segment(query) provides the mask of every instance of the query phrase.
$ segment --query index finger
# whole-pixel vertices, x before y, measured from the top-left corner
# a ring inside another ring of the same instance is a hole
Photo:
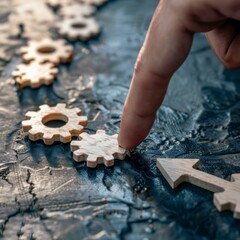
[[[177,16],[165,2],[166,1],[161,1],[154,15],[144,43],[137,60],[129,92],[124,106],[119,135],[119,142],[120,146],[128,149],[132,149],[142,142],[149,132],[154,121],[156,112],[163,100],[172,74],[176,71],[185,59],[191,47],[193,37],[193,33],[186,30]]]

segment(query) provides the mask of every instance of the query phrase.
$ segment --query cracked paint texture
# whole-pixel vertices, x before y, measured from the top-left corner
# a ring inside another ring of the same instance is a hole
[[[195,239],[199,240],[212,239],[240,239],[240,221],[233,219],[231,212],[218,213],[212,202],[213,194],[188,184],[183,184],[175,190],[171,189],[156,167],[156,157],[201,158],[200,170],[229,180],[232,173],[240,173],[240,101],[240,71],[226,71],[211,51],[204,35],[200,34],[196,35],[191,53],[185,63],[174,76],[163,105],[159,111],[153,128],[147,139],[141,144],[133,155],[124,161],[116,162],[115,166],[110,168],[99,166],[95,169],[88,169],[84,163],[78,164],[73,161],[69,144],[57,143],[51,146],[45,146],[41,141],[31,142],[24,135],[21,129],[21,123],[27,111],[36,111],[41,104],[55,105],[60,102],[64,102],[70,107],[80,107],[90,120],[86,132],[93,133],[99,129],[105,129],[110,135],[118,132],[122,109],[127,93],[136,57],[142,43],[153,12],[158,0],[133,0],[113,0],[99,9],[96,17],[103,29],[101,36],[85,44],[78,42],[72,43],[75,49],[74,61],[68,65],[60,65],[58,76],[52,86],[39,88],[34,90],[29,88],[19,91],[10,76],[16,65],[22,62],[16,49],[26,43],[26,39],[36,38],[43,33],[57,38],[56,32],[52,26],[52,19],[61,19],[57,12],[47,7],[49,33],[45,33],[44,27],[38,28],[34,24],[23,29],[17,25],[17,31],[10,34],[5,31],[2,39],[4,52],[0,60],[0,142],[0,239],[23,240],[38,239],[42,240],[61,239],[87,240],[94,239],[166,239]],[[8,24],[8,18],[16,7],[16,1],[1,0],[0,14],[1,24]],[[6,41],[9,37],[13,41]]]

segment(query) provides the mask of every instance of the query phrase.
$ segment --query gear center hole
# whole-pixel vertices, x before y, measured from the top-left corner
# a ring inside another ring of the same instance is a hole
[[[87,27],[86,26],[86,24],[84,23],[73,23],[72,26],[74,28],[78,28],[79,29]]]
[[[57,50],[53,47],[51,46],[44,46],[40,47],[36,50],[40,53],[45,54],[49,54],[54,52]]]
[[[54,113],[47,115],[42,119],[42,123],[46,126],[50,128],[59,128],[65,125],[68,121],[68,117],[63,114],[59,113]]]

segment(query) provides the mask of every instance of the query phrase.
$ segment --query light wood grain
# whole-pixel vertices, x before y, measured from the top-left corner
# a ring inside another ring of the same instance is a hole
[[[73,136],[77,136],[83,131],[83,127],[87,125],[87,116],[81,116],[81,110],[77,108],[70,109],[66,108],[66,104],[59,103],[55,107],[51,107],[47,105],[40,106],[40,110],[36,112],[31,111],[26,113],[27,120],[23,121],[22,122],[23,131],[27,133],[29,137],[32,141],[43,140],[46,145],[50,145],[57,141],[64,142],[62,143],[67,143],[71,141]],[[45,125],[48,122],[54,120],[60,120],[65,122],[66,124],[60,127],[56,128],[52,128]]]
[[[88,167],[95,168],[99,164],[103,164],[108,167],[114,165],[114,159],[124,160],[126,154],[126,150],[118,146],[117,135],[107,135],[104,130],[98,130],[96,134],[90,135],[85,132],[79,135],[80,140],[71,142],[71,151],[73,151],[73,157],[76,162],[86,161]]]
[[[176,188],[180,183],[184,182],[188,182],[192,184],[210,191],[214,193],[214,203],[216,207],[219,211],[230,210],[234,212],[234,217],[240,219],[240,174],[233,174],[231,178],[231,182],[220,178],[210,174],[195,169],[199,163],[199,159],[163,159],[159,158],[157,161],[157,166],[161,172],[172,188]]]

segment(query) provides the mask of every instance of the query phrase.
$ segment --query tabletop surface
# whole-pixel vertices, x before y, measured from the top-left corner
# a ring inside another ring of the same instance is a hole
[[[225,70],[211,50],[203,34],[197,34],[189,57],[173,78],[163,105],[159,111],[153,128],[149,136],[130,157],[123,161],[116,161],[115,166],[107,168],[102,166],[92,169],[87,168],[85,163],[74,163],[69,144],[56,143],[48,147],[41,141],[33,142],[23,135],[20,125],[27,111],[37,111],[40,105],[47,104],[53,106],[59,103],[66,103],[68,107],[80,107],[89,120],[86,132],[93,134],[99,129],[105,129],[108,134],[118,133],[122,107],[127,94],[136,57],[143,41],[152,15],[158,0],[112,0],[97,10],[96,17],[102,28],[102,34],[97,38],[86,43],[72,42],[75,52],[72,64],[60,64],[58,77],[51,86],[44,86],[38,89],[26,88],[20,91],[11,76],[11,72],[22,62],[18,51],[20,46],[24,46],[27,41],[22,33],[1,45],[7,52],[0,60],[0,130],[0,239],[39,239],[43,240],[54,239],[148,239],[226,239],[230,240],[240,239],[240,221],[234,219],[231,212],[218,213],[213,203],[213,194],[190,184],[183,184],[173,191],[156,167],[156,158],[199,158],[201,171],[229,180],[232,174],[240,172],[240,93],[240,72]],[[0,24],[8,24],[7,19],[14,9],[7,0],[0,0]],[[54,38],[59,38],[54,28],[49,25],[50,35]],[[57,11],[53,11],[49,7],[50,12],[58,21],[60,17]],[[37,25],[32,33],[47,25]],[[5,33],[0,38],[0,42],[10,33]]]

